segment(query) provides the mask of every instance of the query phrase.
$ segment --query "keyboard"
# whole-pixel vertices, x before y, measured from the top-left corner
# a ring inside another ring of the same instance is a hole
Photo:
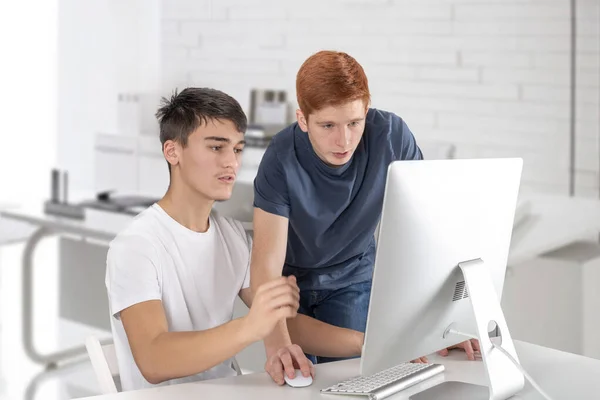
[[[380,400],[410,387],[434,376],[444,371],[444,365],[438,364],[404,363],[382,371],[370,376],[359,376],[342,382],[321,390],[322,394],[335,394],[364,396],[371,400]]]

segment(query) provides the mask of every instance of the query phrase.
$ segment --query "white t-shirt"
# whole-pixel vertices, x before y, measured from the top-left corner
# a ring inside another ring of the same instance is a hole
[[[122,310],[141,302],[161,299],[166,315],[169,331],[197,331],[209,329],[224,324],[232,319],[235,298],[241,289],[249,286],[249,268],[251,241],[239,221],[212,214],[209,219],[209,229],[204,233],[195,232],[183,226],[169,216],[157,203],[136,216],[133,222],[110,243],[107,259],[106,283],[111,315],[111,324],[121,381],[122,390],[132,390],[157,386],[145,381],[134,360],[120,316]],[[236,375],[230,359],[201,374],[165,382],[160,385],[180,383]]]

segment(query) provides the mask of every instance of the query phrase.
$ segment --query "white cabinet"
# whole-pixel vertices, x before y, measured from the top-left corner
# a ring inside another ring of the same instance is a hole
[[[138,184],[138,168],[136,160],[137,148],[137,141],[135,137],[131,137],[101,134],[96,136],[96,140],[94,148],[95,166],[95,188],[96,192],[113,190],[120,194],[136,192]]]
[[[512,266],[508,269],[502,298],[502,306],[509,329],[513,338],[544,346],[600,359],[600,276],[600,249],[597,244],[589,242],[577,242],[527,262]]]
[[[158,138],[149,136],[126,136],[106,134],[97,134],[95,148],[95,192],[108,191],[113,191],[118,195],[136,194],[160,198],[166,191],[169,181],[168,168],[161,151],[161,147]]]

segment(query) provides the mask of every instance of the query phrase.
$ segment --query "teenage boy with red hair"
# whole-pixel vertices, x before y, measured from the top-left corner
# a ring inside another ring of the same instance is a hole
[[[361,65],[347,53],[322,50],[308,58],[297,73],[296,88],[299,107],[296,122],[274,136],[261,162],[254,184],[254,241],[251,266],[251,283],[252,289],[280,275],[294,275],[301,291],[299,313],[317,319],[301,318],[283,320],[265,341],[267,356],[266,370],[278,384],[283,384],[283,372],[293,378],[295,368],[300,368],[306,377],[309,373],[310,364],[303,352],[320,355],[311,359],[320,363],[337,359],[322,356],[360,355],[367,317],[375,252],[375,230],[381,214],[388,165],[394,160],[422,160],[422,153],[405,121],[391,112],[370,108],[370,94],[367,77]],[[473,343],[466,342],[461,346],[473,360]],[[290,333],[296,338],[312,338],[291,343]]]

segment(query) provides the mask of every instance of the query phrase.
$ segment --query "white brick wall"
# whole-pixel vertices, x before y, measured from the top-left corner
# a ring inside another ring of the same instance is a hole
[[[370,80],[374,106],[394,111],[407,120],[418,139],[456,144],[458,157],[486,157],[519,156],[524,158],[523,191],[568,193],[569,169],[569,62],[570,40],[569,0],[307,0],[300,2],[273,0],[163,0],[163,65],[165,89],[190,85],[214,86],[230,93],[247,109],[250,89],[254,87],[282,88],[295,95],[295,76],[300,65],[309,55],[321,49],[335,49],[349,52],[364,66]],[[578,0],[577,184],[577,195],[598,196],[598,143],[600,116],[600,0]]]

